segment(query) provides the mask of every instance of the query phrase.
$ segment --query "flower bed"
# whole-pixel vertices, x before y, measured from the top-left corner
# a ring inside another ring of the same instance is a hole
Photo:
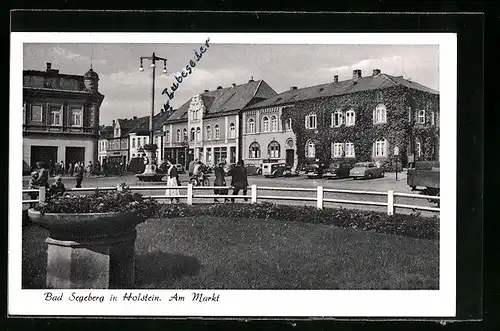
[[[321,210],[308,206],[290,206],[267,203],[257,204],[229,204],[199,205],[189,206],[184,204],[162,205],[154,213],[153,217],[164,218],[212,216],[235,218],[263,219],[267,220],[272,219],[288,222],[301,222],[333,225],[344,228],[360,229],[366,231],[400,235],[408,237],[427,239],[439,239],[439,217],[435,216],[431,218],[422,217],[419,212],[409,215],[397,214],[390,216],[382,212],[362,211],[341,208],[337,209],[329,208]]]

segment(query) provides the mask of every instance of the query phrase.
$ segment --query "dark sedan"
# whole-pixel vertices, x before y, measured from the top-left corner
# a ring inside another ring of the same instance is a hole
[[[336,178],[346,178],[350,177],[350,171],[353,167],[353,163],[341,162],[335,162],[337,163],[333,163],[324,171],[323,176],[325,178],[331,179]]]

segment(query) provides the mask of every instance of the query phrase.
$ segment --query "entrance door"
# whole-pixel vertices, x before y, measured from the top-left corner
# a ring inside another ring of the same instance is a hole
[[[31,149],[31,165],[32,169],[36,169],[36,163],[40,161],[46,162],[47,166],[50,164],[50,161],[55,162],[60,160],[57,160],[57,153],[58,147],[46,146],[32,146]]]
[[[85,148],[83,147],[66,147],[66,157],[65,164],[67,164],[75,162],[82,162],[85,166],[85,157],[84,159],[85,152]]]
[[[286,160],[285,162],[287,166],[293,167],[294,163],[294,150],[292,149],[287,149],[286,152]]]

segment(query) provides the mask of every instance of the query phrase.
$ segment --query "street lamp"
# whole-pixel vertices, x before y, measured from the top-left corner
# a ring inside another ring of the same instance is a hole
[[[152,56],[140,56],[140,66],[139,71],[142,72],[144,71],[143,60],[147,60],[151,61],[150,67],[153,69],[152,74],[152,90],[151,95],[152,99],[151,108],[151,112],[149,124],[149,144],[152,148],[154,141],[154,131],[153,127],[154,107],[155,85],[155,77],[156,61],[163,61],[164,65],[163,73],[167,73],[166,67],[166,63],[167,59],[157,56],[153,52]],[[154,172],[153,162],[156,155],[155,151],[151,148],[148,148],[146,152],[147,152],[150,163],[146,167],[145,173]]]
[[[396,170],[395,168],[396,174],[396,180],[398,180],[398,164],[399,152],[399,148],[400,147],[396,146],[394,148],[394,154],[395,164]]]

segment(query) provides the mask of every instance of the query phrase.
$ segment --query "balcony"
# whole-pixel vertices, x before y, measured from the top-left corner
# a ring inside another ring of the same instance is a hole
[[[97,130],[92,127],[77,127],[71,126],[39,125],[29,125],[23,124],[23,132],[33,132],[40,133],[38,132],[49,133],[54,133],[77,134],[84,134],[93,135],[97,134]]]

